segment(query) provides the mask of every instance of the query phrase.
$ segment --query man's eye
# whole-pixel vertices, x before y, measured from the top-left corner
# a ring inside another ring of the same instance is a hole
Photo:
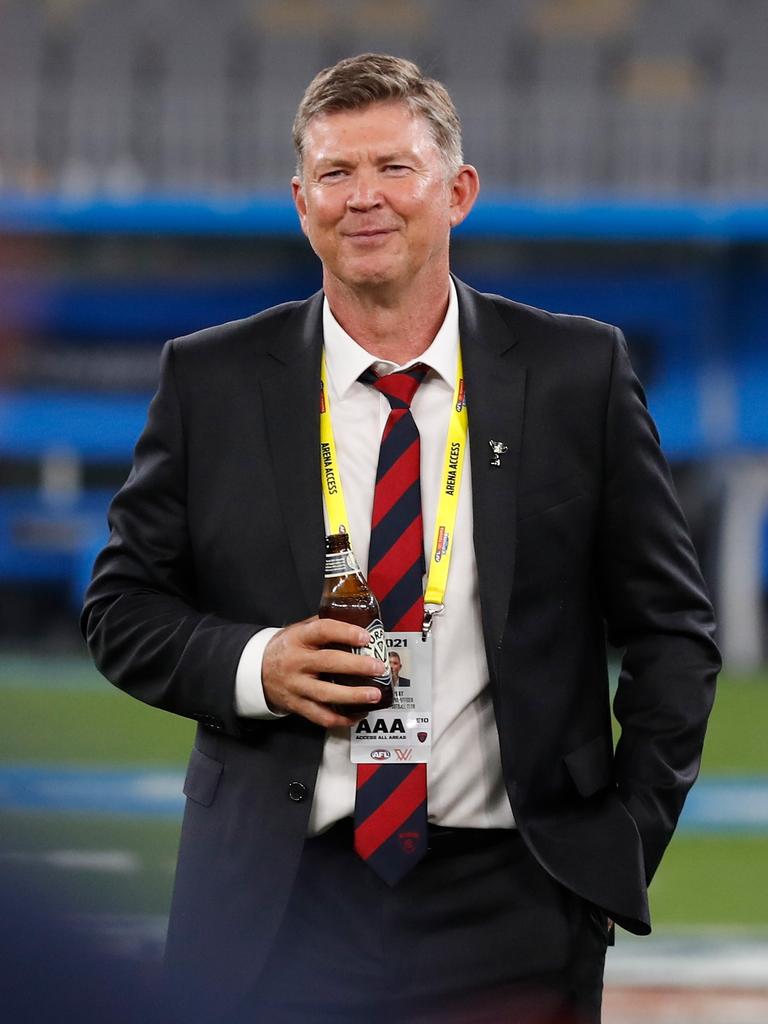
[[[399,173],[403,173],[408,171],[409,169],[407,165],[393,164],[385,165],[384,170],[388,172]]]
[[[332,180],[337,179],[341,177],[346,173],[344,169],[339,168],[324,172],[320,176],[320,181],[328,180]]]

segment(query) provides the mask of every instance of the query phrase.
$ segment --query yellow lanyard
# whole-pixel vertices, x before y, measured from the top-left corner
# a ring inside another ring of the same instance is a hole
[[[425,593],[424,638],[429,633],[432,617],[443,610],[453,544],[462,473],[467,444],[468,421],[461,354],[459,349],[452,409],[449,424],[441,477],[441,487]],[[348,519],[338,464],[332,425],[326,360],[323,352],[321,368],[320,433],[321,478],[331,532],[350,532]]]

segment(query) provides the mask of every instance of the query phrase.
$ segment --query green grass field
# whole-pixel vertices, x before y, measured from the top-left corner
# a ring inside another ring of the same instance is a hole
[[[194,723],[148,707],[110,687],[84,659],[14,659],[0,660],[0,758],[7,763],[33,763],[111,767],[137,765],[182,770],[192,741]],[[179,821],[34,811],[13,812],[3,814],[2,845],[8,857],[25,865],[35,884],[54,888],[58,898],[76,910],[164,914],[168,908],[178,836]],[[689,832],[675,837],[650,892],[656,924],[768,928],[768,892],[764,880],[768,856],[768,834],[697,834]],[[768,757],[757,723],[768,721],[768,674],[745,677],[723,676],[711,721],[702,774],[768,776]]]

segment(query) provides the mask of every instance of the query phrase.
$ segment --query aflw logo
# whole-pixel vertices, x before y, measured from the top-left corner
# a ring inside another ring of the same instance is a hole
[[[411,748],[401,749],[403,748],[394,748],[396,756],[398,761],[407,761],[411,759],[413,752]]]

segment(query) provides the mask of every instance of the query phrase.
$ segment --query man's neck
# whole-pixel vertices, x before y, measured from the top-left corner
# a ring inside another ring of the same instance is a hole
[[[445,318],[449,299],[449,282],[447,276],[443,282],[417,294],[414,288],[409,293],[393,295],[381,290],[352,290],[329,280],[324,281],[325,294],[334,317],[347,334],[374,357],[401,365],[421,355],[433,341]]]

